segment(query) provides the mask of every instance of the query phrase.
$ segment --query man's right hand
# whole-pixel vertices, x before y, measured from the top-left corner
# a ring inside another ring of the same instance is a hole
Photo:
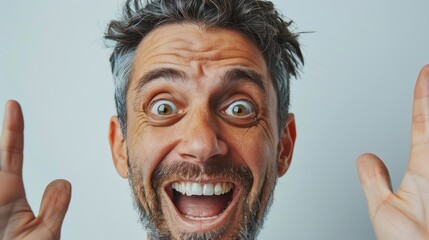
[[[24,123],[20,105],[15,101],[7,101],[4,118],[2,135],[0,141],[0,239],[60,239],[61,227],[64,218],[70,202],[71,194],[71,186],[69,182],[65,180],[56,180],[52,182],[46,187],[42,200],[39,214],[36,218],[27,201],[24,188],[22,176],[24,136],[23,132],[24,128]]]

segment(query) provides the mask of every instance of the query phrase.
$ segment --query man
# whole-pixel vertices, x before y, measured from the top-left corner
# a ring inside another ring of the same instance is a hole
[[[119,115],[111,118],[109,136],[114,164],[120,175],[129,179],[141,217],[151,239],[255,239],[270,204],[277,177],[286,173],[290,163],[296,136],[294,116],[288,113],[288,81],[290,76],[294,76],[302,58],[296,36],[287,29],[288,24],[282,21],[270,3],[258,1],[208,1],[204,4],[199,1],[155,1],[144,7],[135,2],[127,1],[125,20],[112,22],[107,37],[118,42],[111,59],[116,85],[116,102]],[[387,171],[381,161],[372,155],[364,155],[360,158],[358,166],[363,186],[368,199],[371,219],[379,239],[425,239],[427,232],[425,211],[428,201],[425,191],[429,174],[425,169],[425,159],[429,156],[427,145],[429,134],[427,117],[429,113],[429,71],[427,67],[422,70],[416,86],[414,114],[413,146],[409,167],[402,186],[395,196],[390,190]],[[1,145],[0,230],[4,238],[25,238],[40,239],[59,238],[61,224],[70,200],[70,184],[62,180],[52,182],[45,192],[39,217],[35,218],[26,202],[21,177],[23,137],[23,122],[20,108],[15,101],[7,104]]]

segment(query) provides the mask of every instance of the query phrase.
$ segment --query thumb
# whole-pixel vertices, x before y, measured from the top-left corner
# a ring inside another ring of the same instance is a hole
[[[70,203],[71,197],[71,185],[68,181],[64,180],[55,180],[48,185],[45,190],[42,200],[39,214],[38,218],[45,224],[54,235],[56,239],[60,239],[61,226]]]
[[[362,187],[368,202],[369,213],[371,217],[375,214],[375,212],[379,205],[383,203],[392,193],[392,189],[391,182],[388,170],[380,158],[372,154],[367,153],[360,156],[357,161],[357,167],[360,180]]]

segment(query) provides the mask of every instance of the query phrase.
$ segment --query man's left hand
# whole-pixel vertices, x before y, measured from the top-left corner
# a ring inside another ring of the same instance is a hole
[[[426,65],[421,71],[416,83],[414,95],[414,103],[412,121],[412,136],[411,151],[408,166],[404,177],[399,189],[395,192],[392,191],[389,174],[387,169],[383,163],[377,156],[370,154],[365,154],[359,157],[357,164],[361,183],[368,202],[369,211],[369,215],[372,222],[377,239],[382,240],[399,239],[408,240],[429,239],[429,65]]]

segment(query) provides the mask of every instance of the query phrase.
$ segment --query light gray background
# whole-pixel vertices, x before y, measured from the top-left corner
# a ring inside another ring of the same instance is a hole
[[[292,109],[297,118],[298,138],[291,169],[279,182],[275,195],[275,201],[259,239],[375,239],[368,219],[366,203],[358,181],[355,164],[356,157],[364,152],[374,152],[384,159],[392,174],[394,186],[398,186],[407,163],[410,137],[410,117],[414,82],[421,67],[429,61],[429,1],[369,0],[354,1],[332,0],[276,0],[276,4],[286,16],[294,20],[299,31],[315,31],[300,37],[307,62],[299,79],[292,82]],[[53,179],[64,178],[73,183],[73,195],[62,233],[63,239],[145,239],[145,233],[137,222],[137,216],[132,207],[127,181],[118,177],[111,161],[107,138],[109,116],[114,115],[113,88],[108,61],[110,50],[104,47],[102,37],[107,21],[119,15],[120,0],[76,0],[12,1],[0,0],[0,104],[11,98],[19,100],[23,107],[26,124],[24,179],[29,201],[34,211],[38,212],[40,200],[45,186]]]

